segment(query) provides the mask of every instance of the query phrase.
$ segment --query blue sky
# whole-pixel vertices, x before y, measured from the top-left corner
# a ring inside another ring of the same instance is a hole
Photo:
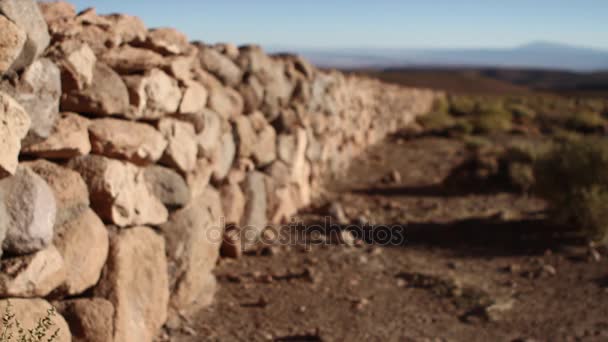
[[[547,41],[598,48],[608,50],[608,0],[426,0],[422,1],[392,0],[219,0],[212,1],[119,0],[72,0],[79,10],[93,5],[101,13],[121,12],[140,16],[149,27],[168,26],[178,28],[190,37],[210,43],[224,41],[236,43],[258,43],[268,47],[290,47],[305,48],[346,47],[361,48],[380,47],[385,48],[420,47],[449,48],[476,47],[510,47],[534,41]]]

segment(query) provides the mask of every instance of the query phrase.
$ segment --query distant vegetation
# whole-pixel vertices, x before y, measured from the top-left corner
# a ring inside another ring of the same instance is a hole
[[[495,183],[505,184],[514,190],[531,193],[545,199],[550,206],[546,217],[558,225],[574,227],[591,240],[608,240],[608,140],[605,136],[608,131],[608,100],[602,99],[562,97],[550,95],[491,96],[449,95],[436,103],[432,112],[418,120],[425,133],[460,139],[473,151],[476,159],[474,164],[485,168],[489,165],[495,165],[490,171],[476,172],[485,175]]]

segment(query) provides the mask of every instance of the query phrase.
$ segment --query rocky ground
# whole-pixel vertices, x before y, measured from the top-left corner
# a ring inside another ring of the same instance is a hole
[[[307,237],[289,246],[277,245],[266,247],[239,260],[222,259],[216,270],[220,287],[214,304],[192,319],[163,333],[175,341],[230,341],[234,340],[317,341],[504,341],[599,341],[608,339],[608,261],[596,250],[573,238],[560,234],[542,221],[543,203],[529,196],[465,184],[447,186],[443,180],[469,157],[467,150],[458,140],[432,137],[411,140],[391,139],[371,149],[355,163],[344,178],[334,182],[334,191],[326,196],[326,201],[297,218],[306,223],[324,222],[323,213],[333,216],[333,222],[391,226],[394,234],[405,231],[405,241],[398,245],[385,245],[380,241],[364,241],[315,232],[295,230]]]

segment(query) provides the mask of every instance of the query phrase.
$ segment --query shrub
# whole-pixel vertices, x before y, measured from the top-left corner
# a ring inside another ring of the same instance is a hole
[[[418,123],[422,125],[425,129],[435,131],[442,131],[447,129],[454,125],[455,121],[453,117],[447,113],[443,112],[432,112],[432,113],[422,116],[418,118]]]
[[[475,133],[482,134],[489,134],[510,131],[512,127],[512,118],[510,113],[503,110],[501,111],[489,112],[485,112],[479,113],[476,117],[472,119],[472,123],[475,128],[474,129]]]
[[[440,97],[435,100],[433,104],[433,111],[436,112],[448,113],[450,109],[450,105],[448,99],[445,97]]]
[[[608,231],[608,140],[601,138],[592,138],[588,137],[577,141],[567,141],[556,144],[550,151],[539,157],[534,166],[534,176],[536,180],[535,191],[539,196],[547,200],[551,207],[551,216],[557,223],[571,225],[583,232],[588,237],[595,240],[604,240]]]
[[[586,132],[593,131],[602,128],[605,124],[604,120],[599,113],[590,111],[582,111],[574,114],[567,118],[566,123],[566,127],[574,130]]]
[[[522,104],[513,104],[508,106],[508,109],[512,114],[515,118],[522,119],[534,119],[536,115],[536,112],[532,109]]]
[[[467,136],[473,133],[473,132],[475,128],[472,123],[468,120],[463,118],[460,118],[456,119],[453,125],[450,130],[452,134],[453,134],[457,136]]]
[[[469,115],[474,112],[476,106],[476,102],[472,98],[464,96],[449,96],[449,103],[450,107],[449,111],[455,115],[462,116]]]
[[[0,342],[7,342],[11,341],[24,342],[38,342],[45,341],[50,342],[58,340],[59,329],[57,329],[49,336],[51,329],[54,324],[52,319],[56,314],[54,308],[48,310],[47,315],[39,319],[37,325],[30,329],[24,328],[21,324],[19,320],[15,318],[15,314],[11,310],[11,304],[8,300],[2,319],[2,328],[0,332]]]

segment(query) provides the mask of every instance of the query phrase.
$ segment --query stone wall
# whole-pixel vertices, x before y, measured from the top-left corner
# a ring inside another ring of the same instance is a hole
[[[37,4],[32,0],[0,0],[0,126],[0,238],[3,254],[0,264],[0,298],[18,298],[19,306],[44,312],[51,300],[70,325],[74,341],[151,341],[169,317],[189,314],[212,302],[216,287],[213,273],[226,224],[242,229],[244,247],[252,246],[267,223],[279,224],[307,205],[322,190],[325,177],[339,172],[366,147],[411,122],[418,115],[428,111],[437,93],[388,85],[373,80],[318,70],[296,55],[269,56],[256,46],[190,43],[185,35],[171,28],[149,29],[136,17],[121,14],[99,15],[92,9],[76,14],[73,6],[63,2]],[[70,340],[66,328],[60,340]]]

